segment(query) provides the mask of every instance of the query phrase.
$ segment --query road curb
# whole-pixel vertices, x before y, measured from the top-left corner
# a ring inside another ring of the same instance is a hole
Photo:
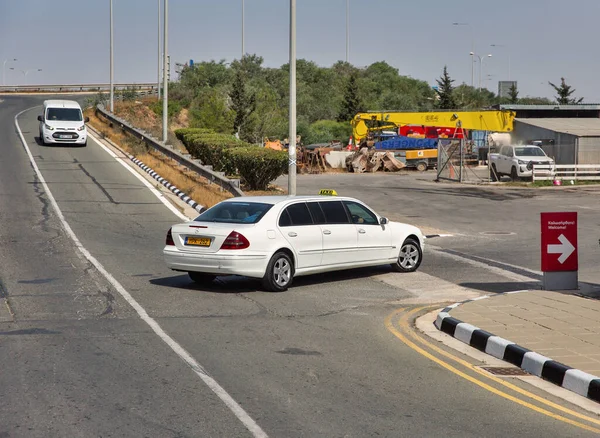
[[[580,370],[573,368],[500,337],[479,328],[475,326],[452,317],[449,312],[460,305],[470,302],[489,298],[492,296],[488,295],[454,304],[443,309],[439,312],[434,323],[435,327],[439,330],[472,347],[496,358],[510,363],[529,373],[596,402],[600,403],[600,378]],[[523,293],[527,291],[506,292],[505,294]]]

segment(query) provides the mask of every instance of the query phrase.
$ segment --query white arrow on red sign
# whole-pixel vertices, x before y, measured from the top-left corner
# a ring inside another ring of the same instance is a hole
[[[557,238],[562,244],[551,244],[547,245],[549,254],[561,254],[558,260],[562,265],[575,250],[575,248],[571,242],[562,234]]]

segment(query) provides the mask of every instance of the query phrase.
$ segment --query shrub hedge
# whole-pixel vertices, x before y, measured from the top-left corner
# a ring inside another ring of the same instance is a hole
[[[283,151],[276,151],[255,146],[237,139],[233,135],[218,134],[211,130],[190,128],[175,130],[176,137],[182,141],[191,155],[195,158],[200,159],[205,165],[212,165],[214,170],[223,172],[229,175],[239,175],[243,184],[247,185],[250,190],[263,190],[267,189],[269,182],[283,174],[287,171],[287,153]]]

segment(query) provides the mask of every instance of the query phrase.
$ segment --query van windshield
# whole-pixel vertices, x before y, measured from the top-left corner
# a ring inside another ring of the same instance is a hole
[[[83,121],[81,110],[77,108],[48,108],[47,113],[46,119],[52,121]]]

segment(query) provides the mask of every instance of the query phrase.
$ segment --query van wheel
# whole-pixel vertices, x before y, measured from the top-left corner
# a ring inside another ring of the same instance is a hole
[[[275,253],[269,262],[264,276],[262,280],[262,284],[265,290],[273,292],[281,292],[287,290],[290,285],[292,284],[294,271],[293,263],[289,255],[281,251],[276,253]]]
[[[188,272],[190,279],[196,283],[200,284],[204,284],[212,282],[215,278],[216,276],[212,274],[199,272]]]
[[[413,238],[407,238],[402,245],[396,262],[391,264],[392,269],[397,272],[413,272],[417,270],[421,263],[422,259],[422,250],[418,241]]]

